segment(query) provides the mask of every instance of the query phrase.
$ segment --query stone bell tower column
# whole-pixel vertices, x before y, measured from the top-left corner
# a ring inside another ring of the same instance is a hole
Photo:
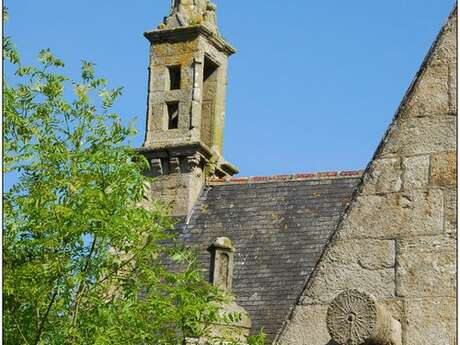
[[[148,158],[151,164],[150,176],[158,177],[152,188],[152,197],[174,205],[172,213],[176,216],[184,216],[188,214],[200,192],[207,178],[230,176],[238,172],[237,168],[223,159],[222,152],[228,58],[236,50],[219,35],[216,23],[216,6],[207,0],[173,0],[170,14],[158,28],[144,34],[151,44],[150,49],[148,103],[145,142],[140,151]]]

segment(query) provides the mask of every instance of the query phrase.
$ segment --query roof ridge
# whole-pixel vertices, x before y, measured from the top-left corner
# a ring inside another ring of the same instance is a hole
[[[351,178],[362,177],[364,170],[351,170],[349,171],[333,171],[321,172],[307,173],[287,174],[283,175],[261,176],[235,177],[216,179],[211,179],[206,183],[212,185],[229,184],[248,184],[270,182],[296,181],[309,180],[327,179],[342,178]]]

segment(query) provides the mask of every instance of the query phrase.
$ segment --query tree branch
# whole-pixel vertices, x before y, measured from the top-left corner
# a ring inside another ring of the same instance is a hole
[[[43,332],[44,326],[48,317],[50,311],[54,303],[57,296],[57,288],[55,288],[51,299],[49,303],[46,311],[44,316],[43,317],[40,321],[36,338],[34,344],[37,345],[40,340],[41,337]]]
[[[74,326],[76,322],[78,311],[78,309],[82,294],[85,289],[85,281],[84,283],[85,276],[83,276],[78,288],[75,298],[74,306],[72,308],[73,312],[72,319],[72,326]],[[91,257],[96,247],[97,236],[94,236],[90,251],[87,256],[86,259],[85,265],[82,271],[83,274],[86,274],[90,264]]]
[[[111,272],[95,283],[88,291],[89,292],[96,288],[99,285],[105,281],[112,277],[118,272],[133,261],[137,256],[137,254],[133,254],[130,258],[121,264],[115,269]],[[149,241],[147,241],[147,242],[142,248],[140,251],[141,252],[146,248],[149,243]]]
[[[21,336],[25,342],[25,343],[29,345],[30,344],[22,332],[19,324],[14,316],[13,317],[14,323],[15,323],[18,330]]]

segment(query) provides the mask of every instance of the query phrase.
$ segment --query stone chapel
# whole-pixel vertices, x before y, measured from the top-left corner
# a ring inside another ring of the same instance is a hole
[[[151,188],[151,197],[172,204],[172,215],[178,219],[177,229],[181,241],[197,250],[203,267],[211,282],[235,295],[233,309],[244,312],[245,316],[235,327],[242,330],[245,336],[264,330],[267,344],[294,345],[454,345],[456,341],[456,197],[457,48],[456,44],[457,8],[453,10],[435,40],[367,167],[362,171],[345,171],[263,177],[233,177],[239,170],[223,157],[223,138],[228,59],[236,50],[220,35],[216,22],[216,6],[208,0],[173,0],[170,13],[154,31],[144,33],[150,44],[147,122],[145,142],[140,150],[150,161],[151,169],[148,174],[157,178]]]

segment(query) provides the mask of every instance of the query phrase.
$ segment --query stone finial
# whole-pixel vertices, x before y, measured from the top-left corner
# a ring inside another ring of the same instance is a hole
[[[202,24],[208,27],[213,31],[217,31],[216,24],[216,18],[215,14],[216,10],[216,5],[209,0],[172,0],[171,8],[171,12],[169,16],[165,18],[164,25],[159,29],[168,28],[174,28]]]
[[[234,259],[234,248],[232,244],[231,240],[225,237],[219,237],[208,249],[211,255],[210,282],[222,290],[226,292],[231,292],[232,286],[232,282]]]
[[[327,312],[327,328],[332,339],[339,345],[361,345],[365,344],[384,345],[401,345],[401,326],[399,322],[393,318],[383,305],[379,304],[373,296],[365,292],[353,289],[345,291],[337,296],[330,305]]]

